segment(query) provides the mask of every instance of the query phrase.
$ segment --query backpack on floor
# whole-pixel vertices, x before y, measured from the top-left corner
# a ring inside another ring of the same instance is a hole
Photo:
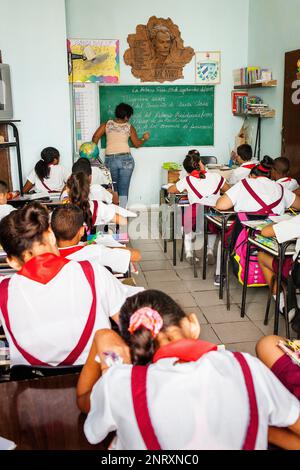
[[[247,229],[240,222],[249,220],[245,213],[239,213],[234,227],[231,239],[231,262],[234,273],[241,285],[244,285],[245,273],[246,259],[248,235]],[[258,262],[257,251],[256,247],[252,247],[250,253],[250,257],[248,279],[248,287],[263,287],[267,285],[263,274]]]

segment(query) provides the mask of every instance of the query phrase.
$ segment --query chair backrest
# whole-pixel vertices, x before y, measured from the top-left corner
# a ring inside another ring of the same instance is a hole
[[[204,165],[211,164],[216,164],[218,163],[217,158],[218,157],[212,156],[201,156],[201,160]]]
[[[10,381],[26,380],[30,379],[46,377],[64,375],[69,374],[73,374],[81,372],[83,365],[60,366],[54,367],[38,366],[20,365],[16,365],[11,367],[10,372]]]

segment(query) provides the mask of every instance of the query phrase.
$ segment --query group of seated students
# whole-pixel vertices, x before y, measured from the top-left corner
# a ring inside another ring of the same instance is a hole
[[[17,271],[10,277],[0,277],[0,319],[10,346],[11,363],[41,366],[83,365],[77,387],[77,402],[81,411],[88,414],[83,428],[90,443],[99,443],[112,431],[118,432],[110,448],[119,449],[191,449],[266,449],[269,442],[286,449],[300,449],[300,370],[284,357],[277,347],[278,338],[264,338],[257,346],[258,359],[248,354],[233,353],[201,340],[200,326],[196,314],[186,312],[171,298],[163,292],[123,284],[110,271],[125,272],[131,259],[140,260],[140,254],[134,250],[107,248],[81,241],[94,225],[112,220],[122,223],[116,212],[104,215],[100,203],[109,207],[110,200],[96,199],[95,193],[103,188],[93,188],[90,166],[79,160],[74,166],[72,175],[61,183],[60,191],[65,190],[69,202],[50,214],[45,206],[33,202],[18,210],[7,211],[0,223],[0,241],[10,266]],[[176,190],[187,191],[191,203],[209,201],[221,209],[230,206],[237,210],[260,211],[259,204],[251,194],[254,190],[267,206],[277,204],[272,210],[279,215],[288,207],[300,208],[300,198],[270,178],[271,168],[268,159],[252,168],[247,183],[251,189],[248,193],[242,181],[231,187],[219,175],[206,173],[200,158],[193,153],[183,162],[188,176],[177,184]],[[5,207],[7,189],[0,184],[0,200]],[[117,324],[118,331],[112,330],[110,318]],[[93,216],[97,205],[98,213]]]

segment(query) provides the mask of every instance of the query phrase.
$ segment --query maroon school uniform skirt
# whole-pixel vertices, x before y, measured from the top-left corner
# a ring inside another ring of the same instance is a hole
[[[280,359],[276,361],[271,370],[289,391],[300,400],[300,367],[292,362],[291,358],[288,355],[284,354]]]
[[[292,269],[293,263],[293,257],[286,257],[284,261],[282,271],[282,275],[284,279],[288,279],[290,273]],[[278,274],[278,270],[279,264],[278,260],[276,258],[273,260],[272,267],[275,274]]]

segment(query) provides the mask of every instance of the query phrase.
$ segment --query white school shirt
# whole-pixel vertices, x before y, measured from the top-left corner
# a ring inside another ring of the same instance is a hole
[[[46,185],[51,191],[61,192],[67,180],[69,175],[66,169],[61,165],[50,165],[50,171],[49,178],[46,178],[44,181]],[[35,186],[35,192],[46,192],[48,191],[36,174],[34,169],[30,174],[27,179]]]
[[[98,206],[96,220],[94,224],[95,226],[100,225],[107,224],[112,221],[112,220],[116,214],[116,209],[114,205],[112,204],[106,204],[101,201],[98,200]],[[94,201],[90,199],[90,209],[93,215],[95,210],[94,205]]]
[[[298,184],[297,180],[289,177],[285,177],[278,180],[277,179],[277,183],[281,184],[284,188],[289,190],[293,192],[299,188],[299,184]]]
[[[92,299],[91,288],[79,264],[71,260],[52,280],[45,285],[18,274],[12,275],[9,286],[8,309],[12,332],[23,349],[38,359],[51,365],[55,366],[62,362],[75,347],[84,329],[90,310]],[[126,298],[144,289],[124,285],[96,261],[90,261],[94,271],[97,302],[95,323],[92,334],[84,350],[74,364],[85,364],[95,332],[100,329],[111,327],[109,317],[118,313]],[[5,335],[9,342],[11,363],[12,365],[28,363],[15,346],[6,327],[6,324],[0,309],[0,320],[5,331]]]
[[[115,249],[109,248],[103,245],[97,244],[92,244],[90,245],[73,247],[63,248],[59,248],[60,253],[63,257],[65,252],[73,248],[81,248],[68,255],[67,254],[66,258],[75,261],[94,260],[100,263],[101,266],[106,266],[111,268],[114,272],[121,273],[126,273],[129,267],[131,256],[130,251],[125,249]]]
[[[147,393],[149,412],[156,436],[163,450],[233,450],[242,449],[249,420],[249,401],[242,370],[234,356],[228,351],[206,353],[196,362],[176,363],[177,358],[162,359],[148,368]],[[91,395],[91,409],[84,425],[84,432],[89,442],[93,444],[101,442],[109,432],[117,430],[116,450],[145,450],[145,446],[136,421],[131,392],[131,374],[132,366],[128,365],[113,366],[94,386]],[[299,417],[300,409],[299,401],[288,391],[268,368],[257,359],[248,354],[244,354],[252,373],[259,414],[259,426],[255,449],[267,449],[268,441],[268,425],[286,427],[295,423]]]
[[[300,215],[297,216],[291,217],[290,216],[290,220],[284,221],[278,223],[273,226],[276,237],[279,243],[283,243],[289,240],[298,239],[296,243],[296,253],[294,257],[295,260],[300,250]]]
[[[229,189],[226,194],[232,202],[235,212],[257,212],[262,209],[260,205],[249,193],[243,185],[242,181],[241,181]],[[265,177],[259,177],[257,178],[246,178],[247,182],[258,196],[268,205],[280,199],[282,191],[280,184]],[[296,196],[295,194],[288,190],[284,189],[282,200],[271,212],[277,215],[282,215],[287,208],[291,207],[295,200]]]
[[[257,165],[259,162],[255,160],[251,160],[246,162],[242,164],[237,168],[233,170],[230,177],[228,182],[231,186],[236,184],[243,179],[248,177],[251,171],[251,168],[247,168],[247,166],[252,165]]]
[[[92,183],[90,184],[101,185],[108,185],[112,183],[111,179],[110,172],[107,168],[103,168],[96,166],[92,166]]]
[[[223,187],[226,182],[223,177],[216,173],[206,173],[206,179],[201,179],[191,176],[190,175],[190,180],[192,184],[195,188],[203,197],[201,200],[190,187],[187,181],[187,176],[176,183],[176,187],[179,192],[187,191],[190,204],[196,204],[194,203],[210,206],[215,206],[216,202],[220,196],[220,190],[218,192],[215,196],[214,193],[220,184],[223,179],[223,182],[220,187],[220,189]]]
[[[100,185],[96,184],[91,184],[90,189],[90,199],[94,200],[98,200],[104,202],[111,205],[113,197],[112,194]]]
[[[0,221],[5,217],[11,213],[11,212],[15,210],[16,209],[12,206],[8,204],[2,204],[4,205],[0,205]]]

